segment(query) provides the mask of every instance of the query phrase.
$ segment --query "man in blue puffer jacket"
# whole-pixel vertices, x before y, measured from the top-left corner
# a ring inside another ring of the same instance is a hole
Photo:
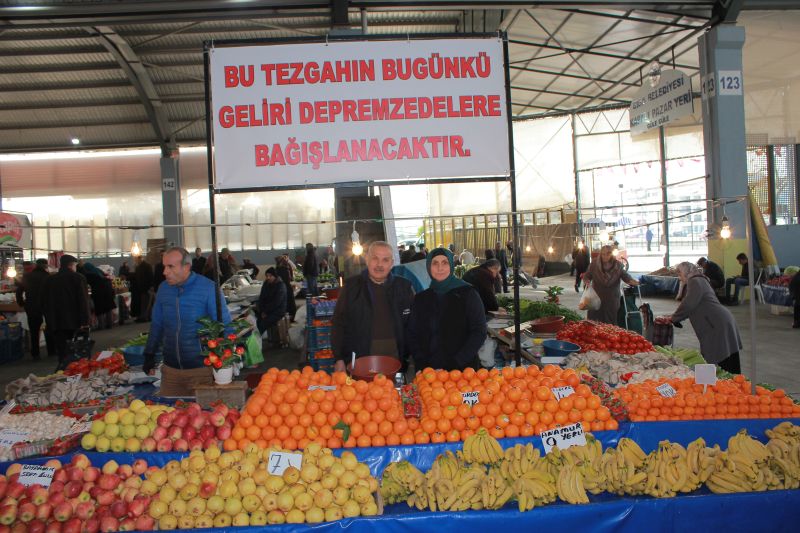
[[[212,383],[212,370],[204,365],[201,344],[197,331],[200,327],[198,319],[208,316],[216,318],[215,284],[210,280],[191,271],[191,256],[183,247],[173,247],[166,251],[163,258],[165,282],[158,290],[152,312],[152,320],[145,355],[144,372],[149,373],[155,366],[155,353],[163,341],[164,364],[161,368],[161,396],[194,396],[194,386]],[[231,318],[222,295],[222,322],[229,323]]]

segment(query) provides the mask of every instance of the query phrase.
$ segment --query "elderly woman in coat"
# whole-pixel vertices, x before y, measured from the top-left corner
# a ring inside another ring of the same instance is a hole
[[[636,286],[640,283],[632,278],[624,269],[622,265],[613,255],[613,246],[607,245],[601,248],[598,258],[590,264],[589,268],[583,277],[585,283],[591,282],[591,286],[598,296],[601,302],[601,307],[597,310],[589,310],[587,316],[589,320],[612,324],[617,324],[617,315],[619,310],[621,293],[620,288],[621,281],[625,281],[627,284]]]
[[[739,354],[742,344],[736,321],[730,311],[721,304],[702,270],[692,263],[684,262],[675,267],[685,288],[681,303],[670,318],[674,324],[689,319],[700,343],[700,350],[706,362],[716,364],[726,371],[736,374],[741,373]]]

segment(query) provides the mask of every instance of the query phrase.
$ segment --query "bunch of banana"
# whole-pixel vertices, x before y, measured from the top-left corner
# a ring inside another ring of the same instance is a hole
[[[728,493],[758,491],[766,490],[767,484],[763,471],[756,466],[752,459],[745,457],[740,453],[730,453],[726,451],[717,455],[715,471],[707,479],[706,484],[713,493]]]
[[[644,483],[647,477],[645,472],[637,469],[634,463],[634,459],[632,455],[620,450],[619,446],[616,448],[607,448],[600,460],[600,464],[599,469],[605,479],[605,491],[619,495],[640,495],[644,493]]]
[[[504,456],[503,450],[498,441],[487,432],[484,428],[480,428],[476,433],[465,439],[463,446],[463,457],[465,461],[470,463],[491,464],[495,463],[501,460]]]
[[[742,429],[735,435],[730,438],[728,442],[728,452],[734,454],[740,454],[751,457],[755,463],[766,463],[771,454],[765,445],[748,435],[746,430]]]
[[[692,486],[694,480],[690,479],[686,451],[680,444],[661,441],[657,449],[649,454],[644,466],[644,470],[647,474],[644,491],[647,494],[657,498],[673,497],[679,492],[683,491]]]
[[[765,433],[771,439],[778,439],[795,440],[800,438],[800,426],[795,425],[788,421],[784,421],[771,430],[766,430]]]
[[[584,487],[583,477],[574,465],[567,465],[562,468],[556,481],[557,492],[560,499],[571,504],[588,504],[589,500]]]
[[[540,451],[530,443],[524,445],[518,444],[505,450],[503,459],[499,462],[499,471],[508,484],[512,483],[516,480],[535,467],[540,458]]]
[[[521,512],[531,510],[537,505],[543,505],[554,502],[558,494],[555,479],[551,477],[549,473],[543,470],[533,470],[526,473],[522,478],[518,479],[513,483],[512,488],[518,503],[518,507]]]
[[[619,440],[616,448],[618,452],[621,452],[628,459],[629,459],[635,468],[642,468],[647,457],[647,456],[638,444],[630,438],[624,437]]]
[[[583,446],[571,446],[562,452],[566,464],[573,465],[582,476],[585,489],[591,493],[597,495],[605,490],[606,478],[603,472],[601,463],[603,454],[602,445],[592,434],[586,434],[587,445]]]
[[[564,467],[572,464],[572,460],[573,456],[570,454],[566,454],[556,446],[553,446],[548,454],[544,456],[543,461],[545,467],[553,479],[557,479],[560,471]]]
[[[424,486],[425,482],[425,476],[413,465],[407,461],[391,462],[384,470],[382,477],[380,488],[381,495],[387,503],[396,503],[400,501],[406,501],[409,496]]]
[[[448,450],[443,454],[438,455],[433,464],[431,470],[439,470],[439,474],[440,476],[450,480],[455,480],[463,463],[458,458],[452,451]]]
[[[481,483],[482,505],[484,509],[498,509],[502,507],[514,496],[514,492],[499,468],[492,467]]]
[[[700,487],[708,478],[715,469],[716,456],[721,452],[717,444],[712,448],[707,447],[704,438],[698,438],[687,446],[686,453],[686,457],[689,474],[687,482],[681,492],[690,492]]]
[[[432,511],[453,511],[483,508],[481,486],[486,476],[484,468],[479,465],[467,465],[459,463],[454,455],[449,451],[436,458],[431,469],[425,474],[423,485],[413,494],[408,497],[408,505],[422,510],[428,508]]]

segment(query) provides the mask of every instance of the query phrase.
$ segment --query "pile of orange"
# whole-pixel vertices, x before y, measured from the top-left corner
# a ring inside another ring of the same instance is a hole
[[[751,385],[743,376],[739,375],[729,380],[718,380],[715,386],[708,386],[704,394],[702,385],[697,385],[693,378],[650,381],[638,384],[631,384],[614,392],[627,405],[631,421],[647,421],[755,418],[774,418],[800,415],[800,406],[796,405],[781,389],[771,391],[760,386],[756,386],[756,395],[751,394]],[[665,382],[670,384],[676,391],[676,397],[664,398],[655,388]]]
[[[419,420],[404,418],[400,397],[391,380],[379,374],[372,382],[352,380],[344,373],[329,374],[306,367],[301,371],[270,369],[264,374],[258,386],[248,401],[230,437],[223,442],[224,450],[244,449],[251,442],[263,447],[276,446],[291,450],[304,448],[313,441],[329,448],[383,446],[415,443],[413,430],[418,426]],[[340,421],[349,426],[349,438],[344,442],[344,429],[333,429]],[[334,386],[336,390],[308,389],[314,386]]]
[[[588,386],[580,383],[580,379],[574,370],[548,365],[541,369],[535,366],[474,371],[473,369],[446,371],[427,368],[418,374],[415,380],[423,402],[423,415],[414,439],[418,442],[456,442],[464,439],[480,428],[486,428],[495,438],[531,436],[556,427],[581,422],[586,431],[616,430],[619,426],[597,395],[593,394]],[[557,401],[551,388],[569,386],[574,389],[574,394]],[[478,392],[478,403],[470,406],[463,403],[462,392]]]

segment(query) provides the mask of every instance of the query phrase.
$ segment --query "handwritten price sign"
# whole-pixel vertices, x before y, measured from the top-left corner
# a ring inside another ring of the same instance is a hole
[[[298,453],[276,452],[271,452],[269,456],[267,470],[272,475],[281,476],[287,468],[291,466],[297,468],[299,471],[302,467],[302,454]]]
[[[18,442],[24,441],[28,439],[29,435],[27,431],[11,429],[7,429],[0,431],[0,448],[10,448]]]
[[[25,486],[30,486],[36,484],[38,484],[45,488],[49,487],[55,472],[55,467],[48,467],[41,465],[23,465],[19,475],[18,482]]]
[[[475,405],[479,403],[479,392],[475,391],[469,392],[462,392],[462,403],[470,406]]]
[[[671,398],[675,397],[677,393],[675,389],[668,383],[663,384],[656,387],[657,392],[664,398]]]
[[[565,386],[563,387],[557,387],[551,389],[557,401],[574,394],[574,389],[570,386]]]
[[[541,434],[541,438],[545,453],[549,453],[554,446],[558,446],[561,451],[571,446],[576,445],[581,446],[586,445],[586,439],[582,424],[579,422],[574,424],[546,431]]]

